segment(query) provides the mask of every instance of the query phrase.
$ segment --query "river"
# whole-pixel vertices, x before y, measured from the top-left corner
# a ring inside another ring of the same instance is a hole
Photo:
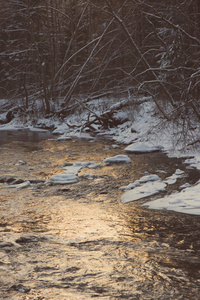
[[[34,136],[29,133],[29,138],[10,133],[7,139],[4,133],[0,147],[0,168],[1,172],[0,199],[0,299],[16,300],[21,299],[41,300],[74,299],[82,300],[87,299],[170,299],[199,299],[200,283],[200,217],[167,211],[150,210],[140,206],[144,200],[122,204],[120,198],[123,192],[119,188],[143,176],[145,172],[154,173],[157,169],[167,172],[158,176],[170,176],[178,168],[186,171],[188,177],[179,179],[178,185],[188,182],[193,183],[199,179],[199,172],[187,169],[180,159],[169,158],[163,153],[142,154],[138,155],[130,154],[131,164],[105,166],[102,161],[107,157],[125,153],[121,144],[119,149],[113,149],[111,141],[87,140],[75,139],[61,142],[50,136]],[[64,162],[74,162],[77,161],[91,161],[102,165],[99,169],[83,169],[79,175],[80,182],[68,185],[50,185],[45,182],[51,175],[61,173],[61,168]],[[25,189],[7,188],[13,179],[28,180],[32,183]],[[93,180],[87,179],[88,172],[96,175]],[[18,164],[21,159],[26,164]],[[3,176],[7,178],[7,183],[3,181]]]

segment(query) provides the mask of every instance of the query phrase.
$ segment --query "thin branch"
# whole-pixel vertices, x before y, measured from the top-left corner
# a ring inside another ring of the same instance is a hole
[[[162,16],[162,17],[156,15],[151,13],[145,12],[145,14],[152,17],[165,22],[169,24],[169,25],[177,30],[181,31],[182,33],[190,39],[197,42],[199,45],[200,43],[200,39],[197,39],[199,38],[193,36],[186,32],[183,28],[178,25],[175,24],[169,20]]]

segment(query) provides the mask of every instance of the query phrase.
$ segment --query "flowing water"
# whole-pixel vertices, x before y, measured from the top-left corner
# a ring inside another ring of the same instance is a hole
[[[200,177],[198,172],[187,169],[180,159],[170,159],[162,153],[158,153],[143,155],[129,155],[132,164],[104,166],[102,162],[105,158],[119,154],[124,154],[122,145],[119,149],[112,149],[110,141],[89,141],[76,139],[69,141],[60,142],[54,139],[44,139],[40,135],[36,139],[20,138],[14,138],[10,135],[9,140],[5,138],[0,147],[0,167],[1,175],[7,175],[5,183],[1,176],[0,191],[0,299],[16,300],[21,299],[43,299],[47,300],[68,299],[183,299],[199,299],[200,283],[200,217],[166,211],[149,210],[140,206],[144,200],[125,204],[120,203],[122,192],[119,188],[143,176],[145,171],[153,173],[157,170],[165,170],[167,174],[160,174],[161,178],[172,175],[177,168],[184,169],[189,177],[179,179],[178,186],[186,182],[194,183]],[[62,173],[61,168],[64,162],[74,162],[76,161],[92,161],[103,165],[97,169],[83,169],[79,175],[80,180],[77,184],[63,185],[49,185],[44,182],[53,174]],[[31,185],[23,189],[7,188],[15,179],[30,180]],[[84,175],[90,173],[97,175],[93,180],[87,179]],[[23,165],[17,164],[19,159],[27,163]]]

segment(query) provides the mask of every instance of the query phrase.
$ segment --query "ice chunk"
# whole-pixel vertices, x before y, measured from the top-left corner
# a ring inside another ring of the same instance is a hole
[[[117,156],[106,158],[104,161],[104,163],[110,164],[117,163],[130,163],[131,161],[131,159],[126,155],[115,155]]]
[[[160,146],[154,146],[147,143],[139,142],[135,143],[134,143],[128,146],[124,149],[124,151],[132,153],[143,153],[156,152],[162,150],[162,147]]]
[[[186,183],[182,185],[181,184],[180,189],[181,189],[189,187],[191,187],[191,184],[187,183]]]
[[[112,146],[113,149],[119,149],[120,147],[118,145],[114,144]]]
[[[154,174],[152,174],[144,176],[139,179],[139,182],[144,183],[150,181],[157,181],[161,180],[160,177]]]
[[[144,184],[137,187],[131,190],[124,193],[121,198],[122,203],[127,203],[133,201],[134,201],[150,196],[154,195],[160,192],[165,190],[166,185],[164,182],[158,181],[149,181]]]
[[[63,141],[72,140],[72,137],[64,135],[61,136],[56,139],[59,141]]]
[[[134,181],[135,182],[128,184],[130,185],[120,187],[121,190],[123,190],[127,191],[132,189],[140,185],[140,184],[139,180],[138,180]]]
[[[81,169],[85,168],[94,169],[100,167],[100,165],[93,162],[88,161],[86,162],[76,162],[72,163],[68,162],[63,163],[63,167],[64,173],[69,174],[67,173],[72,174],[73,174],[73,173],[77,175],[78,175],[78,174],[81,170]]]
[[[74,174],[56,174],[58,175],[53,175],[49,180],[50,183],[57,184],[68,184],[77,183],[79,181],[78,177]]]
[[[121,190],[130,190],[140,185],[142,184],[140,183],[145,183],[149,181],[161,181],[161,180],[158,176],[154,174],[149,174],[151,175],[147,175],[142,177],[138,180],[134,181],[135,182],[128,184],[130,185],[120,187]]]
[[[167,180],[163,181],[169,185],[175,184],[178,178],[181,178],[185,176],[185,172],[179,169],[178,168],[175,172],[175,173],[165,179]]]
[[[30,181],[25,181],[19,184],[9,185],[5,187],[7,188],[11,188],[22,189],[27,187],[30,186]]]
[[[21,160],[19,160],[16,164],[17,166],[24,165],[27,163]]]

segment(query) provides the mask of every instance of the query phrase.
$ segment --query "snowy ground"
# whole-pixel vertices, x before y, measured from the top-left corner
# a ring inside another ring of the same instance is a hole
[[[169,123],[164,122],[155,111],[154,103],[146,102],[140,106],[140,108],[137,112],[123,111],[122,114],[128,114],[130,121],[109,130],[99,130],[97,136],[110,136],[116,144],[112,146],[117,148],[117,143],[124,144],[124,150],[126,154],[131,153],[139,153],[159,151],[165,151],[169,156],[178,157],[184,157],[188,168],[196,168],[200,170],[200,146],[198,142],[195,149],[190,146],[185,146],[184,134],[177,123],[177,127]],[[200,215],[200,180],[193,186],[186,185],[181,187],[181,192],[176,191],[169,196],[145,203],[144,205],[152,209],[166,209],[184,213]],[[176,170],[176,173],[162,181],[157,174],[149,174],[132,183],[125,187],[120,188],[125,191],[121,201],[125,203],[138,200],[148,196],[154,195],[165,189],[167,185],[172,184],[180,177],[185,175],[182,170]],[[55,129],[53,133],[57,134],[59,141],[70,139],[73,137],[78,137],[93,138],[87,133],[81,131],[81,123],[88,119],[88,115],[85,111],[79,112],[67,118],[66,122],[62,122],[57,119],[42,119],[38,120],[37,125],[45,125],[49,126],[53,125]],[[78,181],[77,175],[79,170],[84,167],[92,167],[93,163],[89,162],[85,165],[82,163],[65,168],[63,174],[53,175],[50,182],[62,184],[73,183]],[[33,126],[31,121],[27,121],[24,126],[21,120],[16,118],[7,124],[0,125],[0,130],[20,130],[18,129],[39,130],[37,126]],[[129,157],[122,152],[118,156],[106,159],[103,163],[130,163]],[[194,139],[199,139],[200,125],[196,123],[192,132]],[[72,127],[66,124],[78,125]]]

